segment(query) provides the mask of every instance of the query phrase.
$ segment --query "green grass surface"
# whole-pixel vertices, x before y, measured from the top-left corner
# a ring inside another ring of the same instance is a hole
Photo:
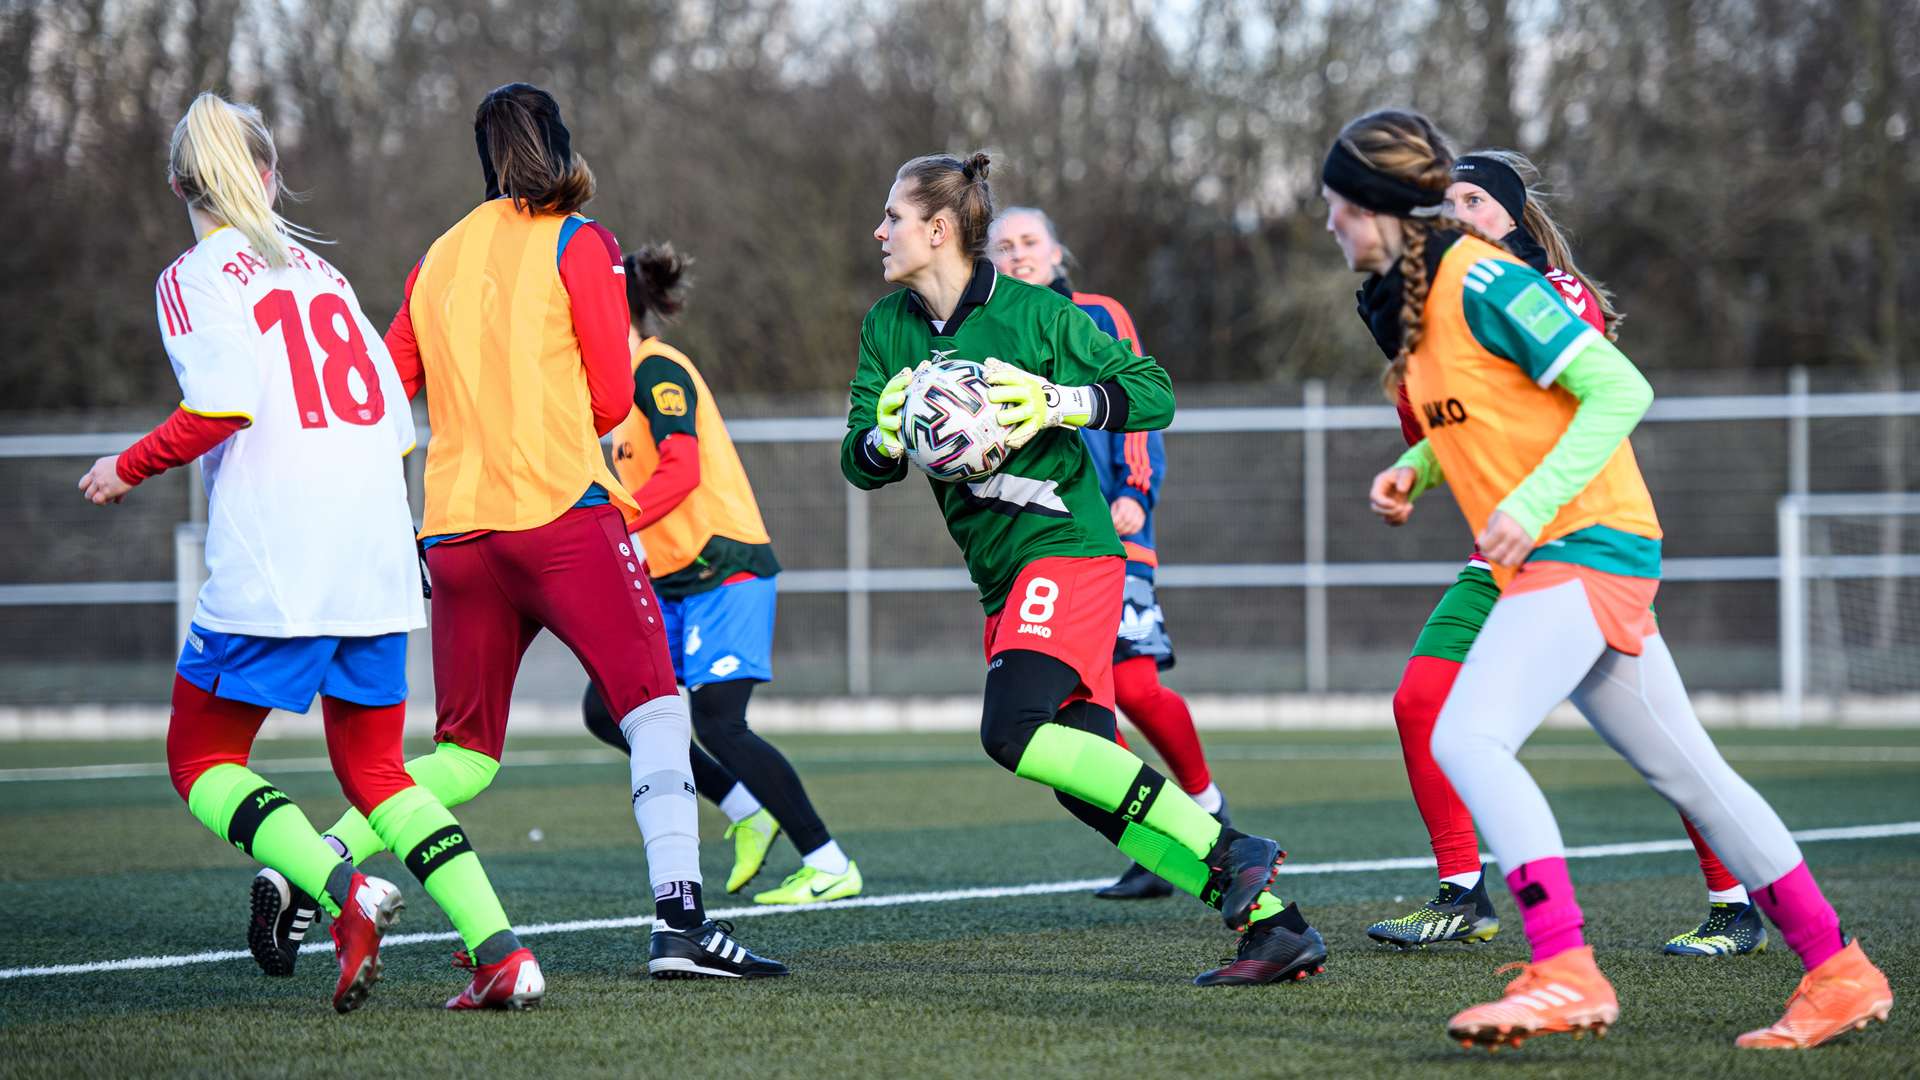
[[[1622,1021],[1603,1043],[1548,1038],[1492,1059],[1448,1043],[1441,1028],[1452,1011],[1500,991],[1494,967],[1526,955],[1509,897],[1495,890],[1507,927],[1493,944],[1396,955],[1373,948],[1363,927],[1424,899],[1432,878],[1419,870],[1289,876],[1281,882],[1330,940],[1328,975],[1297,986],[1200,990],[1187,982],[1233,946],[1214,915],[1187,898],[1124,905],[1067,894],[771,915],[738,922],[743,941],[794,966],[792,978],[750,984],[656,983],[645,977],[641,929],[530,936],[549,979],[548,1004],[526,1015],[447,1015],[438,1006],[462,984],[443,942],[390,947],[385,978],[364,1010],[343,1019],[328,1008],[330,957],[307,953],[294,979],[267,980],[245,959],[152,970],[0,979],[0,1075],[618,1075],[842,1077],[875,1075],[1520,1076],[1894,1076],[1920,1073],[1920,1036],[1902,1002],[1892,1021],[1805,1056],[1736,1053],[1732,1036],[1775,1019],[1800,970],[1783,946],[1758,957],[1704,961],[1662,957],[1658,943],[1701,917],[1702,884],[1688,852],[1574,861],[1592,939],[1623,1000]],[[0,969],[241,948],[249,862],[193,822],[163,776],[103,780],[0,782]],[[838,839],[862,864],[869,896],[1090,878],[1117,872],[1124,861],[1037,788],[999,771],[965,737],[782,737]],[[566,752],[566,764],[504,768],[492,789],[459,811],[511,915],[522,924],[639,914],[651,906],[621,758],[572,739],[517,739],[508,753]],[[1296,864],[1420,855],[1425,842],[1390,735],[1217,735],[1209,743],[1239,825],[1278,836]],[[1728,732],[1720,742],[1795,829],[1920,820],[1920,731]],[[1920,837],[1808,844],[1809,861],[1846,921],[1903,994],[1920,976]],[[1571,845],[1679,838],[1675,814],[1588,734],[1545,732],[1529,757]],[[255,761],[324,826],[344,803],[327,773],[273,769],[272,762],[321,756],[317,741],[261,743]],[[6,745],[4,770],[161,760],[152,742]],[[373,865],[408,892],[401,932],[447,930],[445,919],[389,856]],[[704,809],[707,879],[723,881],[729,853],[717,841],[723,821]],[[775,881],[798,861],[783,839],[757,886]]]

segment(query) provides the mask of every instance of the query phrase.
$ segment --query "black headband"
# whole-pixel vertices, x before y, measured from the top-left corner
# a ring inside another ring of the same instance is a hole
[[[557,101],[546,91],[526,83],[510,83],[497,88],[484,97],[477,114],[475,124],[476,143],[486,187],[486,198],[490,200],[502,194],[488,147],[487,129],[483,119],[488,106],[500,97],[512,97],[526,91],[531,98],[530,111],[545,140],[550,157],[563,174],[571,167],[570,133],[562,121]]]
[[[1436,215],[1444,198],[1444,191],[1423,188],[1376,170],[1347,147],[1343,141],[1337,139],[1329,151],[1322,170],[1322,180],[1327,187],[1358,206],[1371,211],[1399,216],[1428,217]]]
[[[1522,222],[1527,195],[1526,185],[1516,171],[1503,161],[1484,155],[1468,155],[1459,159],[1452,168],[1453,180],[1473,184],[1487,191],[1508,213],[1516,225]]]

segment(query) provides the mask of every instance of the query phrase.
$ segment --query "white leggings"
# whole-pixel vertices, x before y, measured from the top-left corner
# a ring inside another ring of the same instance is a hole
[[[1641,657],[1610,649],[1590,608],[1584,585],[1578,580],[1498,600],[1469,653],[1434,728],[1431,751],[1467,807],[1504,872],[1529,862],[1565,854],[1560,832],[1540,788],[1515,756],[1518,749],[1560,701],[1570,699],[1598,733],[1691,821],[1730,870],[1751,889],[1770,885],[1801,862],[1799,849],[1776,813],[1725,761],[1694,715],[1678,672],[1661,636],[1647,636]]]

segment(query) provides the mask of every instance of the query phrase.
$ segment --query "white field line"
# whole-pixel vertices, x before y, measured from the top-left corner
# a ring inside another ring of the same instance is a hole
[[[861,897],[816,904],[743,907],[708,911],[712,919],[739,919],[811,912],[879,908],[1044,895],[1088,891],[1110,882],[1110,877]],[[136,957],[107,961],[0,969],[0,981],[21,978],[156,969],[226,961],[249,957],[246,950],[219,950],[190,954]],[[1301,876],[1432,869],[1431,855],[1372,860],[1283,864],[1279,874]],[[1920,835],[1920,821],[1804,830],[1792,834],[1800,843],[1887,838]],[[649,927],[654,921],[652,914],[536,924],[514,928],[523,937]],[[1693,850],[1690,840],[1683,839],[1622,843],[1567,848],[1567,858],[1612,858]],[[387,935],[383,947],[459,940],[453,931]],[[302,945],[301,953],[323,953],[330,947],[323,942]],[[1482,862],[1492,863],[1492,856],[1483,853]]]
[[[1920,764],[1920,746],[1815,746],[1755,744],[1721,747],[1727,761],[1753,763],[1865,764]],[[1402,752],[1398,745],[1310,746],[1239,746],[1228,744],[1207,749],[1213,759],[1240,761],[1290,761],[1400,760]],[[968,749],[938,750],[878,749],[792,756],[796,765],[883,765],[990,764],[984,754]],[[87,781],[163,777],[168,767],[159,761],[78,766],[0,769],[0,783]],[[536,750],[508,753],[501,767],[543,767],[616,763],[621,758],[609,748],[580,750]],[[1605,746],[1543,746],[1523,749],[1521,757],[1543,761],[1615,760],[1619,755]],[[261,759],[250,766],[266,774],[325,773],[332,769],[325,757]]]

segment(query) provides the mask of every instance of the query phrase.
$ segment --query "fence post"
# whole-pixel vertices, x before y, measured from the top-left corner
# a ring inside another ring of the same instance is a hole
[[[1326,475],[1326,383],[1313,378],[1303,384],[1303,525],[1305,576],[1305,623],[1304,658],[1306,690],[1310,693],[1324,693],[1328,688],[1328,622],[1325,568],[1327,552]]]
[[[1810,486],[1810,380],[1808,370],[1803,366],[1795,366],[1789,372],[1789,462],[1788,493],[1796,496],[1809,494]]]
[[[864,696],[871,691],[871,617],[868,572],[870,563],[869,494],[848,483],[842,485],[845,492],[845,544],[848,579],[846,599],[847,692],[854,696]]]
[[[1797,727],[1803,723],[1808,639],[1805,584],[1803,496],[1791,494],[1780,500],[1777,506],[1777,538],[1779,558],[1779,624],[1781,701],[1782,719],[1788,725]]]
[[[177,523],[174,530],[176,631],[176,654],[185,644],[188,631],[196,606],[199,589],[206,577],[204,554],[206,527],[202,522]],[[192,473],[198,477],[198,466],[190,466]]]

